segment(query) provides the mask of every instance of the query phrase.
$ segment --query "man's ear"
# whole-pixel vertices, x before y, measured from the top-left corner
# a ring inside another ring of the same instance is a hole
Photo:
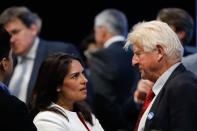
[[[183,42],[184,38],[185,40],[186,34],[184,31],[180,31],[175,33],[177,34],[177,35],[181,42]]]
[[[1,71],[6,71],[8,68],[8,62],[7,58],[4,57],[1,61],[0,64]]]
[[[32,34],[36,36],[38,33],[38,29],[37,25],[33,24],[30,26],[30,28],[32,32]]]
[[[158,54],[158,56],[157,60],[160,61],[162,60],[165,54],[164,49],[161,45],[157,44],[159,45],[156,45],[156,49]]]

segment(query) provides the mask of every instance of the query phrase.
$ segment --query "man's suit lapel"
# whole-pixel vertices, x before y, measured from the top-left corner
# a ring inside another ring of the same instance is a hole
[[[45,51],[46,53],[45,49],[46,51],[45,43],[42,42],[44,41],[40,40],[37,50],[35,59],[33,67],[32,72],[29,83],[27,93],[27,101],[29,101],[28,98],[29,98],[28,96],[32,94],[32,91],[35,85],[33,84],[35,84],[39,69],[40,66],[45,56]]]
[[[155,118],[158,114],[159,116],[158,110],[157,110],[160,105],[161,107],[160,103],[165,93],[167,88],[171,85],[168,84],[172,83],[169,81],[173,80],[174,77],[181,72],[185,71],[186,70],[184,66],[182,65],[184,64],[180,64],[172,73],[168,79],[159,93],[156,98],[148,114],[150,116],[148,117],[147,117],[145,125],[145,131],[149,131],[150,129],[154,128],[154,124]]]

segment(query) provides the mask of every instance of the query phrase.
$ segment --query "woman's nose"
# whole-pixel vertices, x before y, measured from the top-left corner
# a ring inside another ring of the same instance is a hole
[[[88,81],[84,74],[82,74],[82,79],[83,83],[87,83]]]

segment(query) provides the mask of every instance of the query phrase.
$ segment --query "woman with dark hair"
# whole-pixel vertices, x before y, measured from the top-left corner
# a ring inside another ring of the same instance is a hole
[[[33,91],[32,99],[30,104],[32,112],[36,115],[34,119],[34,123],[39,131],[63,131],[67,130],[72,131],[86,131],[84,130],[93,131],[104,131],[100,124],[83,100],[86,98],[87,94],[86,83],[87,85],[87,80],[84,75],[84,70],[82,66],[81,62],[79,58],[62,53],[58,53],[48,57],[42,64],[40,68],[38,78],[35,87]]]

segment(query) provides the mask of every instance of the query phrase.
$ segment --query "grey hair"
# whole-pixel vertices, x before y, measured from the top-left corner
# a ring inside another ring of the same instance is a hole
[[[18,18],[19,19],[22,21],[25,26],[29,28],[33,24],[35,24],[37,26],[38,30],[39,33],[41,31],[42,21],[40,17],[35,13],[31,12],[27,7],[21,6],[14,6],[9,8],[8,8],[2,12],[2,14],[0,16],[0,24],[3,24],[4,25],[9,22],[13,20]]]
[[[183,55],[183,47],[178,37],[174,31],[165,23],[160,21],[151,21],[149,22],[143,22],[139,23],[134,26],[132,31],[128,34],[127,42],[124,47],[124,48],[128,48],[131,45],[137,45],[141,47],[146,51],[150,51],[154,50],[157,45],[158,45],[162,46],[169,61],[171,61],[176,62],[181,60]]]
[[[110,32],[114,35],[121,35],[126,36],[128,32],[128,22],[126,17],[124,13],[118,10],[114,9],[108,9],[104,10],[95,17],[95,26],[105,26],[108,30]]]

